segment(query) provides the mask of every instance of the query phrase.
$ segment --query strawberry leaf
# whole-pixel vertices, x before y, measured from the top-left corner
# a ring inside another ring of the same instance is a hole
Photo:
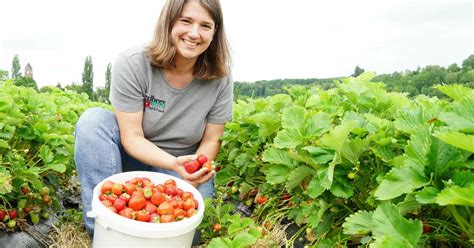
[[[278,184],[282,183],[286,181],[292,169],[284,165],[273,165],[269,167],[269,168],[265,170],[266,178],[267,182],[271,184]]]
[[[451,98],[455,100],[459,100],[466,96],[470,96],[474,95],[474,89],[469,88],[461,85],[455,84],[451,84],[453,85],[437,85],[433,87],[442,92]]]
[[[276,164],[285,165],[289,167],[294,167],[295,165],[295,161],[288,155],[286,151],[274,148],[269,148],[264,151],[262,155],[262,159],[264,162]]]
[[[232,241],[232,247],[235,248],[245,247],[249,246],[253,244],[257,241],[257,238],[245,232],[244,232],[236,235]]]
[[[308,183],[307,194],[312,198],[316,198],[322,194],[326,189],[320,185],[320,181],[318,177],[316,176],[314,176],[309,184]]]
[[[451,145],[465,150],[474,153],[474,135],[467,135],[463,133],[457,132],[437,132],[433,135],[443,141]]]
[[[392,237],[400,242],[405,247],[418,247],[418,243],[420,239],[422,231],[422,225],[421,221],[417,220],[407,220],[401,216],[397,207],[392,204],[386,203],[381,203],[374,212],[372,218],[372,228],[373,237],[377,240],[384,240],[388,237]]]
[[[274,140],[275,147],[280,148],[294,148],[304,142],[304,137],[298,128],[291,128],[289,129],[285,129],[278,132],[277,135]]]
[[[448,205],[462,205],[467,206],[474,207],[474,197],[473,199],[474,191],[474,183],[472,183],[467,187],[460,187],[456,185],[449,185],[438,194],[436,198],[436,203],[443,206]]]
[[[342,226],[345,234],[360,235],[364,235],[370,233],[372,230],[372,217],[373,213],[372,212],[362,211],[362,210],[348,216],[345,220],[345,221]]]
[[[310,175],[316,174],[314,173],[316,172],[312,169],[306,166],[301,166],[290,172],[286,186],[287,190],[291,190],[295,187],[299,185],[304,179]]]

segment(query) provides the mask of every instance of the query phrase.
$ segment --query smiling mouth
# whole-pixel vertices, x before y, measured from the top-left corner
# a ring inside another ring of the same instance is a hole
[[[197,47],[199,43],[195,42],[187,41],[189,40],[182,39],[182,40],[186,45],[187,47],[191,48],[195,48]]]

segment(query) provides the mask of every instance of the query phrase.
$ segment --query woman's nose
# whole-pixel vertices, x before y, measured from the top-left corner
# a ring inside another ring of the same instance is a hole
[[[188,32],[188,36],[192,38],[198,38],[199,36],[199,26],[197,25],[193,25]]]

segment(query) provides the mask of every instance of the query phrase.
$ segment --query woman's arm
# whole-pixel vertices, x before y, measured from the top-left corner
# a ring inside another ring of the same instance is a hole
[[[211,161],[215,160],[219,151],[221,142],[219,138],[223,135],[224,129],[225,124],[215,124],[207,123],[204,134],[199,147],[195,155],[204,154],[208,157],[208,159]]]

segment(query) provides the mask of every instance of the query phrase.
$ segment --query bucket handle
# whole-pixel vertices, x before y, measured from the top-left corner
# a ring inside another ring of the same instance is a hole
[[[93,210],[86,213],[87,217],[91,218],[95,218],[95,221],[96,223],[99,218],[98,214],[94,211]],[[99,224],[105,229],[109,228],[107,227],[109,226],[101,221]]]
[[[87,217],[92,218],[96,218],[97,216],[97,214],[93,211],[89,211],[88,213],[87,211],[87,215],[86,213]]]

